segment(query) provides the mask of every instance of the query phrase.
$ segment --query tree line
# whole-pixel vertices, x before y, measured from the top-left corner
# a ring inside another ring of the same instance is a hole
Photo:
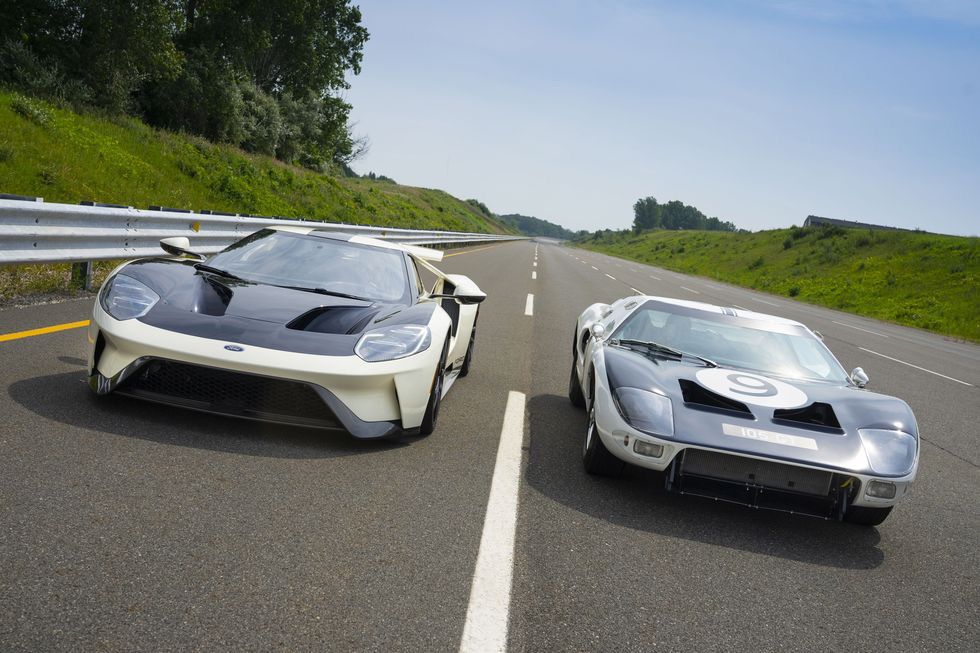
[[[679,230],[696,230],[737,231],[737,227],[731,222],[723,221],[716,217],[707,217],[701,211],[694,207],[677,200],[672,200],[665,203],[660,203],[653,197],[647,197],[639,200],[634,204],[634,212],[633,231],[637,232],[654,229]]]
[[[339,93],[348,87],[347,73],[359,74],[363,47],[369,36],[361,21],[361,11],[348,0],[18,0],[0,2],[0,84],[29,94],[80,107],[95,108],[108,113],[136,115],[154,126],[187,132],[316,169],[348,165],[366,146],[366,140],[355,137],[348,120],[351,107]]]

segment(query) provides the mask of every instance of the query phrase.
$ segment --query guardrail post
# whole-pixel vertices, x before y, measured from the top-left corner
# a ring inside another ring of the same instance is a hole
[[[71,279],[70,284],[71,288],[81,288],[88,291],[92,290],[92,261],[73,263],[71,269]]]

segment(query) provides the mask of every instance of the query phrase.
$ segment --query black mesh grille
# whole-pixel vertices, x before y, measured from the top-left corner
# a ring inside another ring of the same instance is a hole
[[[827,496],[830,491],[833,473],[767,461],[695,449],[686,449],[681,469],[681,475],[695,475],[742,484],[752,485],[818,496]]]
[[[154,360],[147,363],[122,384],[118,391],[127,394],[208,411],[232,415],[315,426],[334,427],[338,425],[336,418],[313,388],[304,383],[170,361]]]

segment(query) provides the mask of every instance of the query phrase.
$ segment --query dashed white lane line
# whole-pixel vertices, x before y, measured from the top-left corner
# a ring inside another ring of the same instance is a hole
[[[863,328],[858,326],[840,322],[836,321],[831,321],[836,324],[854,329],[885,338],[889,338],[889,336],[878,332]]]
[[[635,293],[639,295],[646,295],[643,292],[633,287],[631,287],[631,290]]]
[[[613,280],[617,280],[616,279],[614,276],[607,274],[609,273],[604,273],[606,274],[604,275]]]
[[[534,267],[537,267],[537,261],[534,261],[533,264]]]
[[[750,299],[772,306],[778,306],[778,304],[765,300],[755,297],[749,297]]]
[[[524,315],[529,316],[533,316],[534,295],[530,293],[527,296]]]
[[[973,384],[927,369],[880,353],[863,347],[858,347],[858,349],[887,359],[928,373],[971,387],[973,387]]]
[[[744,307],[737,305],[733,304],[732,306],[735,308],[742,310],[751,310]]]
[[[656,281],[660,281],[663,280],[659,277],[652,275],[650,275],[650,278],[656,280]]]
[[[597,267],[593,265],[594,266],[589,266],[594,270],[598,271],[598,268]]]
[[[532,271],[531,278],[533,280],[537,279],[537,275],[536,271]]]
[[[508,396],[487,507],[460,648],[460,653],[480,653],[488,651],[506,651],[509,610],[513,571],[516,525],[519,501],[519,487],[526,397],[523,393],[511,391]]]
[[[699,291],[683,286],[681,286],[681,288],[692,293],[696,294],[700,294]]]

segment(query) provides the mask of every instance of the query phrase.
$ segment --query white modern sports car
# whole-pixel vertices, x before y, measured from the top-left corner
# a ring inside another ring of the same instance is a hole
[[[869,379],[860,367],[848,374],[817,335],[799,322],[743,310],[660,297],[633,296],[612,304],[592,304],[576,321],[568,395],[574,405],[590,410],[583,448],[583,463],[589,473],[616,475],[626,463],[664,472],[667,490],[749,505],[871,525],[880,524],[908,491],[916,475],[919,456],[919,434],[913,413],[903,400],[863,390]]]
[[[313,427],[344,430],[360,439],[432,433],[443,397],[457,378],[468,375],[472,362],[478,307],[486,295],[466,276],[443,273],[429,263],[443,258],[439,251],[369,238],[296,227],[262,228],[208,259],[191,251],[187,237],[163,239],[160,244],[170,256],[133,260],[114,269],[97,297],[88,334],[90,386],[99,395],[114,393],[220,414]],[[424,288],[420,267],[436,277],[431,289]]]

